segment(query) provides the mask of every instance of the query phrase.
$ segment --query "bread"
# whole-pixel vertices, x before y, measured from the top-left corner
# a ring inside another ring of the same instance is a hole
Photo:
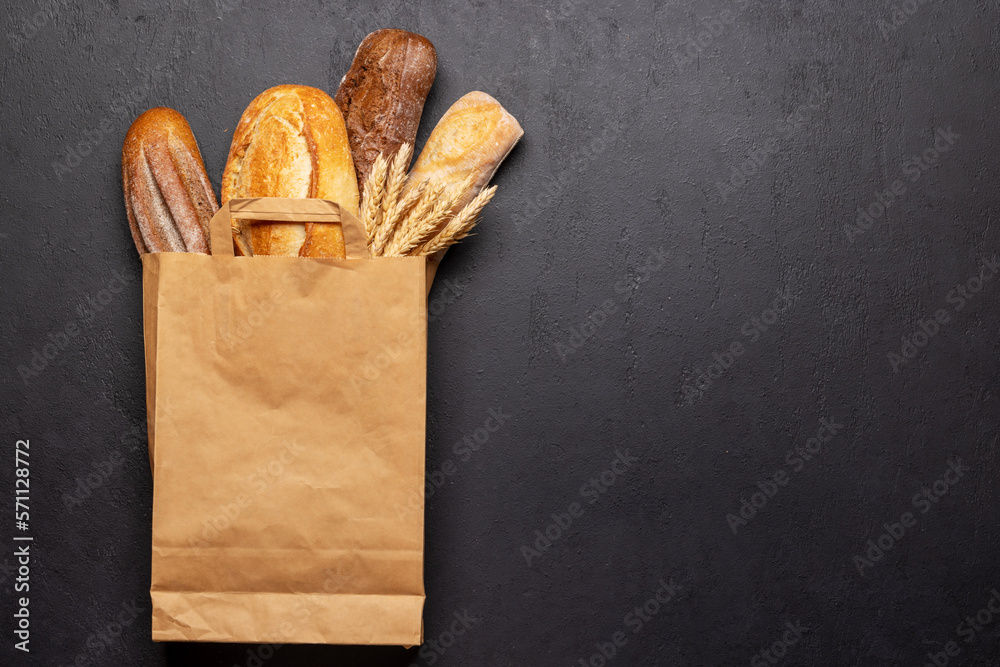
[[[210,253],[209,222],[219,207],[194,136],[186,119],[174,109],[159,107],[144,112],[133,123],[127,132],[122,151],[122,176],[125,205],[133,239],[139,253],[156,252],[187,252]]]
[[[364,183],[378,154],[382,153],[391,158],[403,143],[414,144],[426,97],[435,79],[437,63],[436,51],[430,41],[418,34],[396,29],[383,29],[371,33],[361,42],[350,68],[340,83],[335,100],[344,117],[358,181],[359,191],[363,191]]]
[[[457,212],[474,198],[486,186],[501,163],[523,135],[523,131],[516,119],[488,94],[476,90],[465,95],[452,105],[434,128],[409,175],[408,188],[425,180],[451,190],[460,186],[468,177],[473,176],[473,187],[456,202],[453,212]]]
[[[253,100],[244,112],[235,130],[222,182],[222,202],[237,198],[272,197],[332,199],[357,217],[359,202],[358,188],[343,117],[333,100],[321,90],[301,85],[282,85],[266,90]],[[250,233],[251,247],[247,248],[237,241],[238,252],[249,254],[336,258],[345,258],[343,234],[339,224],[309,223],[255,223]]]

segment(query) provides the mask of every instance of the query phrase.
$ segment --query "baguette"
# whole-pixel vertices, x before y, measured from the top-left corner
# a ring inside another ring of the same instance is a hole
[[[349,70],[340,83],[335,100],[344,116],[356,172],[359,191],[363,191],[365,182],[379,153],[390,159],[404,143],[414,144],[425,101],[436,75],[437,59],[436,52],[430,41],[415,33],[394,29],[382,29],[369,34],[360,44]]]
[[[122,181],[126,210],[133,240],[140,255],[149,252],[185,252],[210,253],[209,222],[219,207],[194,136],[186,119],[177,111],[162,106],[145,111],[133,123],[127,132],[122,151]]]
[[[357,217],[359,204],[358,187],[343,117],[333,100],[320,89],[299,85],[281,85],[265,91],[252,101],[243,114],[235,131],[222,181],[222,202],[237,198],[270,197],[317,198],[333,200]],[[342,258],[346,256],[342,230],[339,224],[266,222],[253,224],[247,240],[240,237],[235,238],[238,254],[247,254]]]
[[[424,181],[443,187],[449,192],[457,191],[471,176],[472,186],[456,200],[452,213],[456,213],[476,197],[488,183],[502,162],[523,135],[523,131],[517,120],[492,97],[484,92],[474,91],[463,96],[450,107],[433,130],[410,173],[408,180],[408,188]]]

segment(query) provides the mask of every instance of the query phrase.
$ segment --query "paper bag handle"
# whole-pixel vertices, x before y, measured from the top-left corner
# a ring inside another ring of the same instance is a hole
[[[367,259],[369,255],[365,229],[358,218],[335,202],[321,199],[305,198],[298,199],[286,198],[247,198],[243,199],[232,199],[223,204],[210,222],[212,255],[234,257],[233,234],[241,231],[234,220],[308,222],[340,223],[342,227],[347,259]]]

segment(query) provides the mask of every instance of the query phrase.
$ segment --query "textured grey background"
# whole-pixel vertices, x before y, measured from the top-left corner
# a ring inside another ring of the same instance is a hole
[[[134,665],[277,665],[579,665],[622,629],[628,639],[608,665],[770,665],[757,653],[781,639],[787,621],[809,629],[782,658],[787,665],[921,665],[953,641],[960,652],[949,664],[997,665],[1000,618],[988,621],[967,644],[958,623],[983,608],[1000,579],[996,440],[1000,285],[990,280],[958,312],[948,293],[1000,250],[996,115],[999,11],[992,2],[679,0],[613,7],[597,2],[406,3],[226,2],[151,3],[46,1],[7,4],[0,20],[3,94],[0,259],[3,293],[0,476],[12,489],[14,441],[32,438],[32,654],[13,651],[12,549],[1,548],[0,663]],[[145,449],[139,264],[127,230],[119,179],[121,141],[131,120],[149,106],[168,105],[187,115],[217,188],[235,122],[248,102],[269,85],[300,82],[334,92],[362,36],[380,26],[416,30],[437,45],[440,69],[424,113],[420,143],[452,101],[471,89],[489,91],[522,122],[526,135],[495,180],[501,186],[478,235],[447,256],[432,303],[428,392],[428,471],[453,461],[458,468],[426,503],[426,636],[425,649],[153,644],[149,639],[150,474]],[[918,522],[862,577],[852,560],[907,510]],[[726,520],[779,468],[792,479],[734,535]],[[940,308],[951,316],[897,373],[887,357]],[[911,182],[902,165],[949,127],[960,136],[933,167]],[[529,565],[521,550],[575,501],[585,512]],[[954,455],[970,469],[925,515],[910,499],[942,476]],[[844,426],[798,473],[785,454],[815,433],[823,417]],[[866,231],[848,234],[844,228],[898,178],[907,190]],[[82,330],[37,376],[24,379],[18,370],[71,322]],[[619,448],[636,459],[591,506],[579,488],[608,467]],[[493,408],[511,419],[464,462],[453,446],[483,425]],[[745,352],[698,397],[685,390],[736,340]],[[654,595],[661,579],[680,588],[638,631],[625,615]],[[117,451],[123,460],[70,512],[67,495]],[[750,331],[781,290],[792,304],[756,341]],[[0,493],[0,537],[14,534],[11,493]],[[444,633],[465,610],[478,620],[457,639]],[[140,612],[118,637],[113,617],[131,603]],[[752,174],[724,188],[740,166]]]

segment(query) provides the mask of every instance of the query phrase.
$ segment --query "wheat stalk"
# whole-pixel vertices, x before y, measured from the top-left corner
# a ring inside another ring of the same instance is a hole
[[[436,232],[435,228],[430,226],[436,212],[441,205],[441,197],[444,191],[444,186],[432,186],[426,181],[415,187],[424,187],[420,197],[406,215],[396,226],[397,232],[385,251],[385,256],[402,256],[432,237]]]
[[[458,203],[467,196],[473,187],[477,176],[471,173],[462,183],[450,190],[448,195],[448,189],[444,186],[445,195],[429,216],[424,225],[433,233],[420,234],[423,238],[421,242],[410,248],[406,254],[415,255],[422,255],[422,246],[429,242],[442,231],[454,214]]]
[[[472,229],[477,223],[480,212],[493,197],[498,187],[493,186],[483,190],[466,205],[459,213],[455,215],[437,235],[423,245],[416,254],[423,256],[431,255],[458,242],[467,237]]]
[[[406,179],[407,168],[409,164],[413,149],[412,144],[404,143],[392,159],[388,169],[384,188],[385,190],[380,206],[380,222],[376,229],[375,237],[371,251],[373,256],[382,256],[395,231],[394,223],[398,221],[393,218],[401,208],[400,198]]]
[[[393,245],[396,238],[401,230],[401,223],[408,218],[409,214],[423,197],[429,184],[425,181],[405,191],[398,201],[394,203],[385,215],[377,243],[379,256],[391,256],[390,249]]]
[[[386,187],[386,193],[381,206],[383,220],[388,216],[386,215],[399,198],[401,194],[406,181],[407,170],[413,150],[412,144],[407,143],[402,145],[391,160],[387,174]]]
[[[466,179],[452,190],[448,196],[452,208],[471,191],[478,176],[474,173],[468,175]],[[456,211],[450,210],[453,214]]]
[[[413,145],[409,143],[404,143],[396,153],[391,162],[391,167],[388,172],[388,177],[386,187],[387,193],[382,205],[383,215],[390,207],[399,197],[406,180],[407,171],[413,151]]]
[[[477,175],[471,173],[462,183],[450,188],[443,184],[435,184],[425,181],[415,184],[407,179],[407,170],[413,151],[412,144],[403,144],[394,156],[378,155],[362,192],[361,217],[365,226],[370,256],[423,256],[430,255],[467,237],[477,223],[481,209],[493,198],[496,186],[481,191],[465,206],[455,214],[458,204],[470,194],[474,187]]]
[[[381,206],[384,199],[388,162],[381,152],[376,158],[371,171],[364,184],[360,214],[365,227],[369,250],[371,249],[376,237],[376,233],[381,223]]]

